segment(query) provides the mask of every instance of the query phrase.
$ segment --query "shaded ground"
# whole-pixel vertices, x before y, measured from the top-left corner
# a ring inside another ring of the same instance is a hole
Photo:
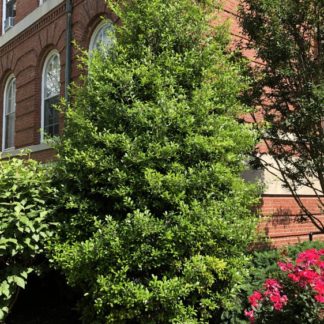
[[[36,275],[31,276],[26,289],[20,291],[17,301],[12,310],[11,314],[6,321],[6,324],[78,324],[82,322],[78,320],[79,315],[76,310],[75,307],[78,295],[66,285],[63,277],[54,272],[51,272],[41,277],[37,277]]]

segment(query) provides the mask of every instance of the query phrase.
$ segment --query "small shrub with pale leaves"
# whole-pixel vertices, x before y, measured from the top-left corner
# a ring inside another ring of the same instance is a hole
[[[50,224],[48,218],[50,211],[45,201],[55,195],[55,189],[51,188],[50,181],[46,168],[35,161],[30,159],[14,159],[4,160],[0,161],[0,277],[0,321],[4,319],[9,312],[20,289],[25,287],[28,277],[31,272],[38,271],[44,259],[42,255],[45,243],[52,233]]]

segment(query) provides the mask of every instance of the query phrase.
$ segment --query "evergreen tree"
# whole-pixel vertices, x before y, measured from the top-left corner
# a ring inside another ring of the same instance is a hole
[[[256,218],[251,210],[258,200],[255,186],[246,183],[240,176],[246,164],[246,156],[255,146],[255,135],[248,126],[239,122],[237,117],[247,110],[237,98],[248,87],[242,62],[236,62],[235,57],[227,51],[229,36],[225,26],[214,28],[210,22],[218,8],[214,1],[115,0],[109,2],[109,6],[120,18],[122,22],[111,35],[113,46],[94,52],[83,61],[90,62],[82,84],[73,90],[71,106],[66,107],[64,134],[58,146],[57,185],[61,194],[60,212],[57,216],[61,224],[59,234],[52,250],[54,262],[65,274],[70,284],[81,289],[84,293],[83,314],[86,323],[200,323],[220,320],[222,311],[231,309],[240,287],[245,277],[246,249],[254,237]]]

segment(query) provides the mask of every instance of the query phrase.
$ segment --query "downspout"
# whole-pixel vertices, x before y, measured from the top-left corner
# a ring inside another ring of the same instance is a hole
[[[65,98],[68,104],[70,100],[69,91],[69,86],[71,82],[71,71],[72,49],[72,0],[66,0],[66,54],[65,75],[65,86],[64,88]]]

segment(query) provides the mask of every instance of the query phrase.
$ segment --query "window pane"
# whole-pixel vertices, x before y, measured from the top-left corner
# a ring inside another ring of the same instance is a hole
[[[12,114],[7,115],[5,119],[6,126],[5,133],[5,149],[9,148],[14,147],[14,139],[15,121],[15,113],[10,113]]]
[[[48,62],[46,67],[45,76],[45,88],[44,95],[45,99],[48,98],[59,95],[60,91],[60,67],[59,56],[55,53]]]
[[[106,48],[110,48],[112,45],[112,40],[109,34],[113,31],[113,25],[108,23],[106,24],[105,24],[95,32],[96,33],[92,36],[92,40],[90,46],[90,50],[98,49],[102,46]]]
[[[6,98],[6,115],[15,111],[15,100],[16,84],[15,79],[12,79],[9,83],[7,87]]]
[[[14,78],[10,78],[8,82],[6,87],[5,100],[5,104],[4,133],[4,149],[8,149],[9,148],[14,147],[15,124],[15,111],[16,101],[15,97],[16,89],[16,82]]]
[[[48,136],[52,136],[59,135],[59,112],[54,109],[54,106],[59,103],[60,93],[60,60],[59,55],[57,52],[50,55],[44,68],[43,77],[44,78],[43,83],[43,129],[44,133]]]
[[[54,106],[59,103],[59,96],[57,96],[45,100],[44,105],[44,130],[46,134],[51,136],[58,135],[59,135],[59,113],[58,111],[54,109]]]
[[[16,15],[16,1],[14,0],[6,0],[6,18],[11,17],[15,17]]]

